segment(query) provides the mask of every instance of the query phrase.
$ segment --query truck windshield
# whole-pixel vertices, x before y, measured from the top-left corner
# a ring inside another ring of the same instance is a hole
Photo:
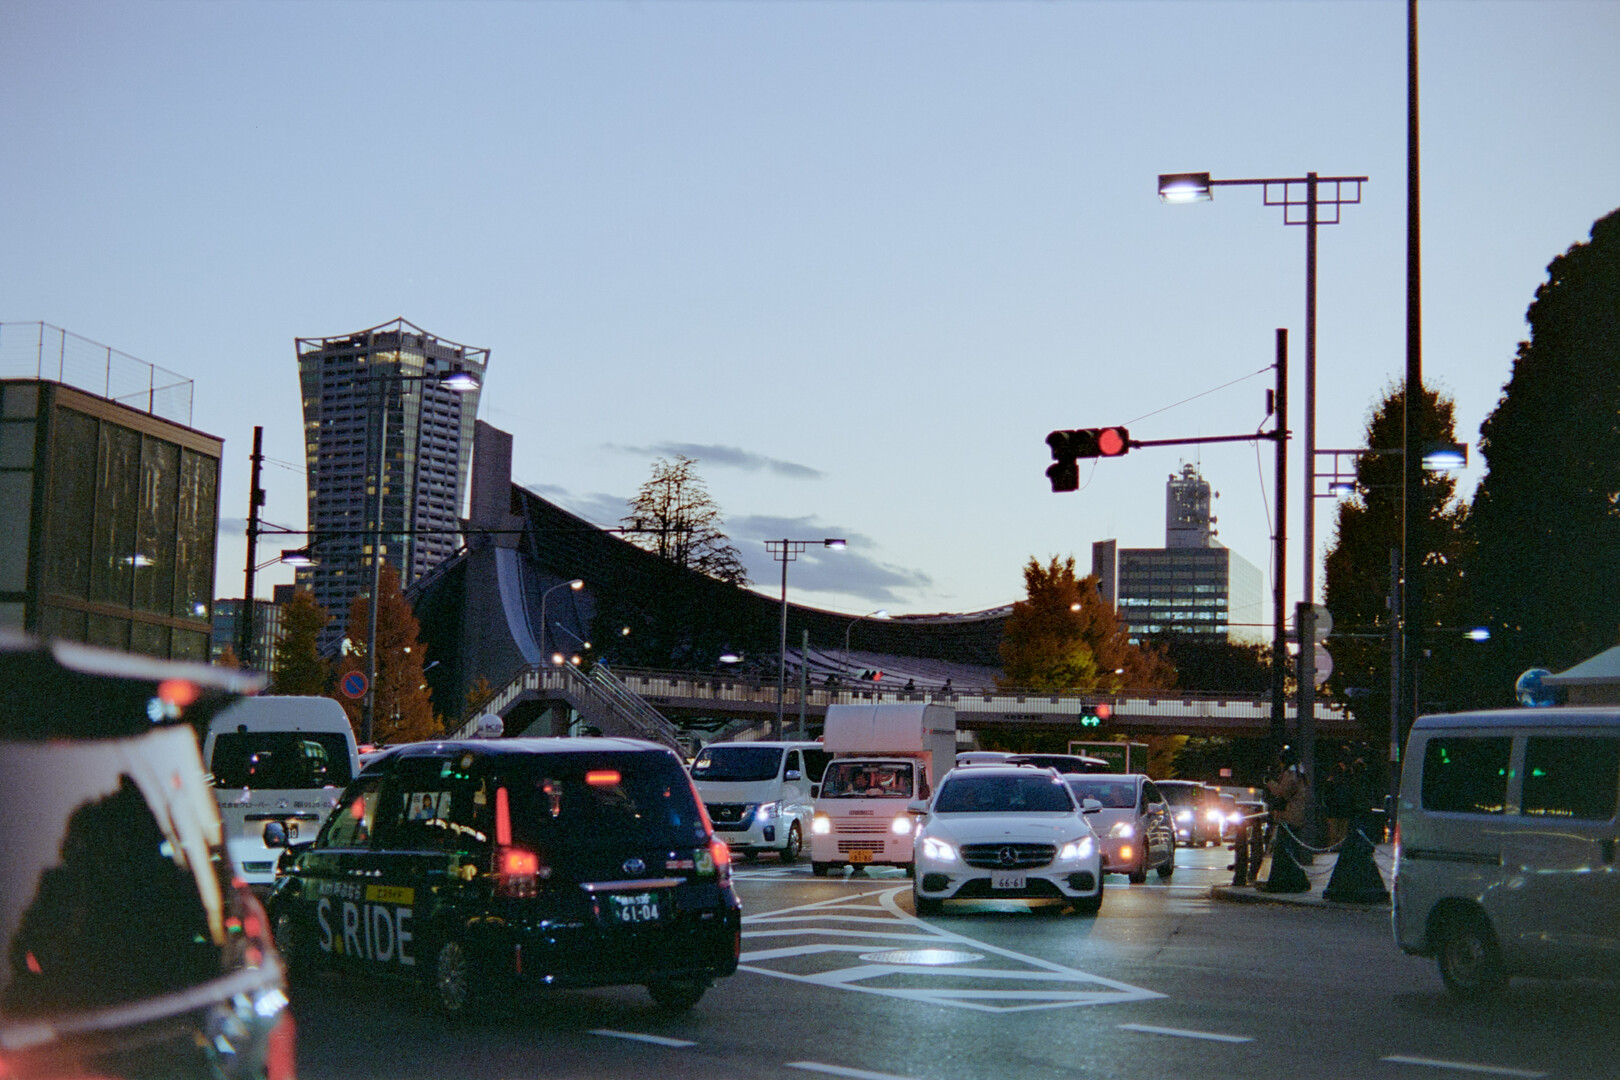
[[[911,798],[913,790],[913,765],[903,762],[835,762],[829,764],[824,774],[821,794],[822,798]]]
[[[936,813],[1072,813],[1075,807],[1061,781],[1049,774],[1003,775],[958,776],[944,784],[935,800],[934,809]]]
[[[692,764],[692,777],[699,781],[736,782],[752,782],[770,780],[777,778],[783,751],[778,747],[721,746],[705,748]]]
[[[305,789],[347,785],[351,779],[347,740],[341,734],[330,732],[250,731],[220,733],[215,737],[210,764],[216,788]]]

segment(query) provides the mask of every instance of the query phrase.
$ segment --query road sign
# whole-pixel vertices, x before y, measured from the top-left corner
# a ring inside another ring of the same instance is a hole
[[[1324,605],[1313,605],[1314,616],[1313,625],[1313,635],[1315,641],[1320,642],[1332,634],[1333,624],[1331,612]],[[1297,612],[1286,635],[1288,641],[1299,641],[1298,626],[1299,617]]]
[[[368,688],[368,680],[365,672],[355,671],[350,671],[343,676],[339,683],[340,692],[350,699],[359,699],[365,696]]]

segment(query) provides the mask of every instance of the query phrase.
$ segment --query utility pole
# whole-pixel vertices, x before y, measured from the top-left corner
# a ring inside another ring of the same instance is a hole
[[[256,546],[260,530],[259,510],[265,501],[265,493],[260,486],[263,460],[262,447],[263,426],[254,426],[251,458],[250,499],[246,531],[247,551],[246,555],[244,593],[238,614],[237,633],[237,653],[243,668],[254,669],[253,650],[255,603]]]
[[[800,665],[800,694],[798,728],[798,738],[803,741],[806,737],[806,705],[809,691],[808,652],[810,644],[810,636],[808,628],[803,628],[802,633],[801,660]]]
[[[1271,681],[1271,710],[1270,731],[1273,754],[1282,746],[1286,736],[1286,676],[1288,665],[1287,641],[1286,560],[1288,402],[1288,331],[1278,327],[1276,334],[1274,443],[1275,447],[1275,488],[1276,514],[1274,534],[1273,603],[1274,630]]]

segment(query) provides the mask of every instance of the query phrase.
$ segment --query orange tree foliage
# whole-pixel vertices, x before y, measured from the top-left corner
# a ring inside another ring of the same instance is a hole
[[[381,568],[376,640],[377,663],[372,741],[378,744],[393,744],[430,739],[444,734],[444,722],[433,710],[430,694],[425,684],[425,649],[419,639],[419,623],[400,589],[398,572],[385,562]],[[367,671],[366,640],[370,617],[368,596],[360,594],[352,601],[349,615],[350,651],[339,661],[338,682],[348,671]],[[363,699],[338,698],[359,734],[363,715]]]
[[[1076,577],[1074,557],[1060,559],[1054,555],[1046,565],[1032,557],[1024,569],[1027,598],[1015,604],[1005,626],[1000,648],[1003,664],[1002,686],[1046,690],[1081,690],[1164,689],[1174,686],[1175,672],[1161,652],[1132,644],[1111,606],[1100,597],[1096,576]]]

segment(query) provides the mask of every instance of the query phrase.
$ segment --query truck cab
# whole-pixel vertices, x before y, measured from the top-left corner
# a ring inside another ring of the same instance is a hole
[[[810,831],[812,871],[819,877],[844,867],[897,866],[911,873],[914,867],[913,836],[916,822],[907,805],[929,798],[940,776],[952,766],[955,756],[955,713],[949,706],[915,703],[830,706],[823,734],[823,749],[834,756],[823,774]]]

